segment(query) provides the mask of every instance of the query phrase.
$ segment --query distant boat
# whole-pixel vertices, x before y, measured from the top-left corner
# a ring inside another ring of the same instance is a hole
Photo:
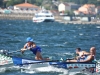
[[[50,11],[46,10],[41,10],[40,12],[36,13],[34,17],[32,18],[33,22],[53,22],[54,20],[54,16]]]

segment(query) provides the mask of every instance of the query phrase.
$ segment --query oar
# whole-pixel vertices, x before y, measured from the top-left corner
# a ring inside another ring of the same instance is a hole
[[[10,54],[18,52],[21,52],[21,50],[15,50],[17,51],[7,52]]]
[[[53,62],[49,64],[54,65],[62,63],[63,62],[59,62],[59,60],[50,60],[44,61],[46,60],[42,61],[38,61],[32,62],[28,62],[20,64],[18,65],[22,65],[33,64],[44,63],[49,62]]]
[[[23,49],[23,48],[20,50],[12,51],[13,52],[8,52],[8,54],[16,53],[17,52],[21,52],[21,50],[24,50],[24,51],[28,49]]]

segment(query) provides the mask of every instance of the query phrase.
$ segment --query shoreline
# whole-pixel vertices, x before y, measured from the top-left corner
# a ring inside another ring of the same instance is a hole
[[[32,19],[34,15],[35,14],[0,14],[0,19],[7,19],[14,20],[12,19],[19,20],[32,20]],[[55,21],[60,23],[69,24],[100,24],[100,21],[94,21],[96,22],[92,21],[88,22],[80,21],[68,21],[64,20],[62,16],[55,16]]]

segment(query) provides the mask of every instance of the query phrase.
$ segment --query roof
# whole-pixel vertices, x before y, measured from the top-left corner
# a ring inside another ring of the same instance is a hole
[[[95,5],[93,4],[86,4],[82,6],[86,8],[95,7]]]
[[[67,3],[62,3],[66,6],[69,6],[69,4]]]
[[[69,4],[67,3],[59,3],[64,5],[66,6],[69,6]]]
[[[13,6],[22,7],[33,7],[38,8],[38,6],[28,3],[21,3],[23,4],[18,4]]]

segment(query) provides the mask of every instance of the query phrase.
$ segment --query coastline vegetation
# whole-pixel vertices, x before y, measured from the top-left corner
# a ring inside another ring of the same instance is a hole
[[[50,9],[50,5],[51,5],[56,8],[55,9],[57,8],[54,6],[55,2],[73,2],[77,4],[83,5],[84,4],[88,4],[86,3],[91,4],[96,4],[94,5],[99,6],[100,4],[100,0],[27,0],[28,3],[34,4],[40,6],[44,6],[49,9]],[[0,0],[0,7],[5,8],[9,6],[13,6],[17,4],[24,3],[26,1],[24,0]]]

